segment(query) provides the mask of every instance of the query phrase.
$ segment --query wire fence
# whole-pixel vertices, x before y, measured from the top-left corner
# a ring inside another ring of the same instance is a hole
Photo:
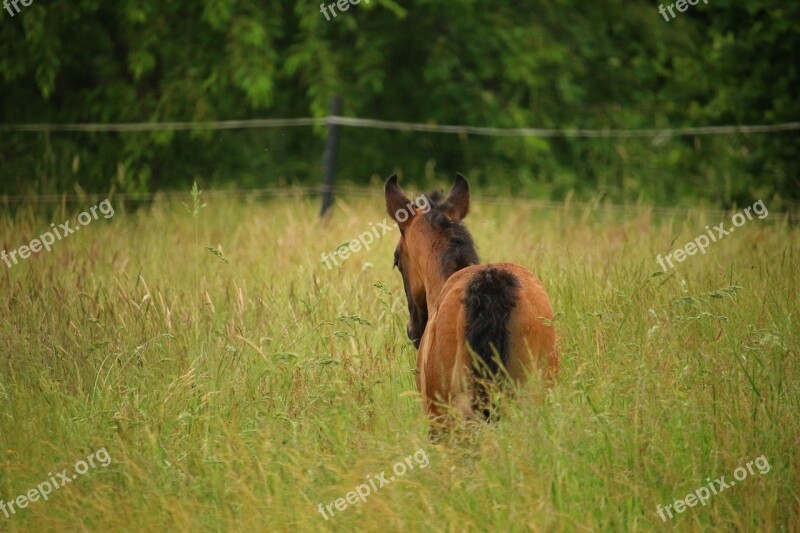
[[[332,115],[319,118],[285,118],[190,122],[95,123],[63,124],[48,123],[36,124],[0,124],[0,131],[17,132],[134,132],[255,129],[315,126],[340,126],[410,132],[442,133],[485,136],[551,138],[560,137],[605,138],[633,138],[685,136],[773,133],[800,130],[800,122],[765,125],[733,125],[653,129],[580,129],[564,128],[558,129],[536,128],[503,128],[390,121]]]
[[[189,122],[84,123],[72,124],[43,123],[39,124],[0,124],[0,132],[99,132],[103,133],[209,130],[232,130],[322,126],[334,129],[338,126],[407,132],[419,132],[502,137],[577,138],[665,138],[675,136],[687,136],[780,133],[800,130],[800,122],[774,124],[635,129],[511,128],[480,127],[464,125],[445,125],[346,117],[332,114],[321,118],[282,118]],[[212,198],[261,198],[324,195],[334,192],[348,196],[383,196],[380,190],[342,186],[331,187],[324,185],[315,187],[282,187],[205,191],[204,196]],[[673,207],[570,202],[570,206],[579,209],[594,209],[637,214],[648,212],[669,216],[685,216],[689,210]],[[40,195],[0,196],[0,205],[31,203],[36,204],[74,203],[101,197],[88,194],[53,194]],[[112,195],[115,199],[130,202],[149,202],[155,199],[189,199],[189,192],[161,191],[149,193],[118,192]],[[566,203],[529,199],[476,197],[476,202],[505,205],[524,205],[542,209],[563,209]],[[716,209],[704,209],[709,216],[726,216],[729,212]],[[800,220],[800,215],[791,213],[786,216],[792,220]]]
[[[517,198],[484,196],[477,194],[472,197],[471,202],[478,205],[503,206],[554,211],[558,210],[576,212],[602,212],[628,216],[638,216],[649,213],[655,216],[684,218],[691,213],[701,213],[709,217],[722,219],[734,213],[736,209],[726,210],[715,208],[691,207],[666,207],[643,204],[616,204],[600,201],[588,202],[568,201],[557,201]],[[62,194],[40,195],[0,196],[0,206],[12,204],[79,204],[96,202],[106,198],[127,203],[148,203],[162,201],[191,203],[191,191],[159,191],[141,193],[117,192],[102,195],[96,194]],[[202,197],[207,200],[220,199],[232,199],[247,200],[291,198],[314,198],[323,194],[325,186],[310,187],[297,186],[247,189],[203,190]],[[378,203],[383,202],[384,193],[381,187],[336,186],[335,191],[338,198],[346,202],[351,198],[374,198]],[[800,222],[800,213],[796,212],[773,213],[792,222]]]

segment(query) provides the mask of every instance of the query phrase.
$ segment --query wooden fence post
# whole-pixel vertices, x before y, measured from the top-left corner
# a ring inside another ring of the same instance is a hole
[[[322,203],[320,217],[323,217],[332,204],[333,200],[333,186],[335,170],[336,155],[339,130],[338,125],[329,122],[327,126],[328,130],[328,135],[323,155],[323,172]],[[332,98],[330,116],[339,116],[341,109],[341,98],[337,95]]]

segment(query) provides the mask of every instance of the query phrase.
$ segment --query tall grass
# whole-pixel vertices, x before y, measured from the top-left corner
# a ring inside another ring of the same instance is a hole
[[[554,302],[562,367],[556,386],[542,403],[521,398],[507,405],[502,419],[468,439],[431,443],[414,384],[415,350],[405,337],[406,305],[399,275],[391,270],[396,230],[330,271],[319,258],[384,218],[382,197],[339,200],[327,224],[316,220],[316,204],[306,200],[209,200],[198,216],[167,200],[97,221],[11,269],[0,263],[0,497],[7,503],[103,446],[112,459],[8,518],[0,512],[0,529],[12,531],[213,531],[332,530],[409,531],[702,530],[796,531],[800,526],[800,366],[798,359],[798,275],[800,232],[776,214],[749,223],[666,274],[654,259],[722,221],[697,211],[680,218],[598,209],[512,207],[474,200],[468,223],[484,262],[508,260],[526,265],[541,277]],[[340,497],[422,447],[431,464],[412,471],[326,521],[316,509]],[[655,512],[707,483],[764,454],[771,467],[665,522]],[[27,209],[1,216],[0,241],[10,251],[83,208],[44,218]]]

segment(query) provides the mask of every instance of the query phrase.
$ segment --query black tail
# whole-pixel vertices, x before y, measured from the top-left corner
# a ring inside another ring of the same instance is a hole
[[[489,267],[475,275],[468,284],[464,301],[466,308],[466,339],[469,346],[479,358],[472,366],[473,374],[478,378],[490,379],[498,374],[499,367],[495,355],[495,350],[505,368],[507,367],[509,356],[509,334],[508,327],[510,314],[516,305],[520,284],[512,274],[496,268]]]

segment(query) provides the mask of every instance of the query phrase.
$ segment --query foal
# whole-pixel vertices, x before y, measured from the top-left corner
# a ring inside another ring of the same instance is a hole
[[[454,408],[466,418],[472,418],[486,397],[486,391],[481,384],[507,374],[516,383],[522,383],[530,372],[542,371],[547,382],[552,382],[558,370],[552,307],[547,294],[540,281],[524,267],[511,263],[480,265],[470,233],[462,223],[469,210],[469,186],[462,174],[458,174],[446,200],[439,191],[427,197],[430,209],[424,213],[416,209],[397,183],[397,175],[392,175],[385,183],[386,208],[400,229],[401,236],[394,255],[394,264],[402,275],[410,316],[406,332],[418,349],[417,368],[417,383],[426,411],[436,425],[442,422],[449,408]]]

